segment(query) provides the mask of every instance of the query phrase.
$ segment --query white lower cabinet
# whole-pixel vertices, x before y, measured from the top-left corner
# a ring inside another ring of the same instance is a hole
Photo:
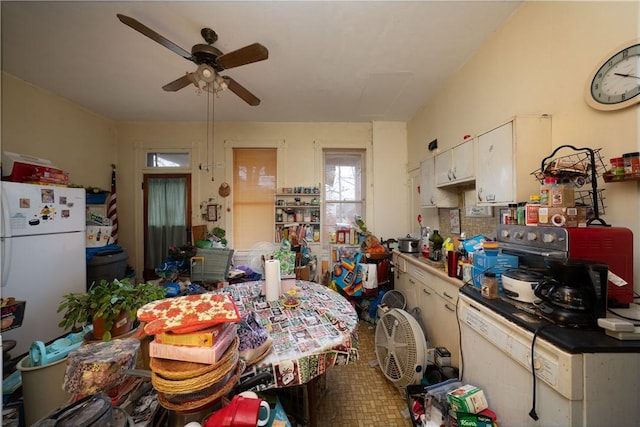
[[[425,334],[431,348],[436,347],[446,347],[451,354],[451,365],[459,368],[460,337],[457,319],[456,306],[458,299],[458,285],[442,278],[429,267],[416,260],[410,255],[394,255],[394,262],[396,274],[395,289],[399,290],[405,296],[407,303],[407,311],[416,307],[420,308],[422,324],[425,329]]]

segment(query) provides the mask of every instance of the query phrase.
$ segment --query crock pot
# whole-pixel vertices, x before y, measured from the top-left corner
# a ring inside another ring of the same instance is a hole
[[[507,269],[501,276],[503,292],[505,296],[515,300],[527,303],[533,303],[541,300],[534,294],[534,290],[539,283],[545,280],[545,276],[539,272],[520,269]]]
[[[420,253],[420,241],[421,240],[407,237],[405,238],[398,238],[398,248],[400,252],[407,253]]]

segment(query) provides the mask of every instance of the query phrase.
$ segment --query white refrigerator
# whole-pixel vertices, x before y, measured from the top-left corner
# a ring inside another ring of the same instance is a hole
[[[57,308],[65,293],[86,291],[86,211],[86,196],[84,188],[74,188],[38,185],[1,181],[2,214],[1,229],[1,285],[0,292],[3,298],[13,297],[26,303],[23,326],[2,332],[1,341],[16,340],[16,345],[10,355],[16,357],[28,351],[34,341],[48,342],[69,332],[57,327],[62,318],[62,313],[57,313]]]

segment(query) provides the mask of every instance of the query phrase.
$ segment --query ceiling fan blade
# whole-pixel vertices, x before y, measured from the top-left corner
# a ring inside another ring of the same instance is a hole
[[[188,60],[193,61],[191,53],[182,48],[133,18],[121,14],[117,14],[118,19],[123,23],[160,44],[172,51]]]
[[[268,59],[268,49],[264,46],[258,43],[252,44],[236,50],[219,56],[216,61],[223,69],[227,69],[264,60]]]
[[[163,86],[163,90],[168,91],[177,91],[193,83],[197,86],[197,82],[195,78],[190,74],[192,73],[188,73],[183,76]]]
[[[252,106],[256,106],[260,104],[260,99],[255,96],[251,92],[231,78],[227,76],[223,76],[223,78],[227,84],[228,89],[235,93],[238,96],[247,103]]]

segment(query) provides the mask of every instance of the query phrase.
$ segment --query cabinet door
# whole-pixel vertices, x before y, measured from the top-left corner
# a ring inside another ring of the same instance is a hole
[[[435,178],[437,186],[448,184],[456,178],[453,175],[453,171],[452,167],[453,161],[453,150],[447,150],[435,156]]]
[[[431,287],[426,284],[422,284],[419,295],[419,305],[422,317],[422,323],[424,327],[426,336],[430,348],[432,348],[438,345],[436,341],[436,331],[439,327],[439,321],[437,313],[437,308],[439,301],[439,299],[435,291]]]
[[[451,354],[451,365],[459,368],[459,351],[460,353],[459,340],[460,336],[458,328],[456,310],[456,303],[437,296],[436,300],[435,317],[437,317],[438,326],[435,332],[436,346],[443,346],[447,348]]]
[[[423,207],[430,207],[435,206],[436,201],[434,196],[435,186],[434,158],[430,158],[421,162],[420,175],[420,205]]]
[[[452,149],[452,163],[451,174],[455,182],[464,182],[472,180],[475,178],[475,166],[474,162],[475,154],[474,140],[471,139],[457,146]]]
[[[478,137],[477,150],[476,196],[479,203],[492,204],[505,204],[513,201],[515,191],[513,141],[513,122],[511,121]]]
[[[447,191],[436,188],[435,167],[435,158],[431,157],[421,163],[421,182],[420,186],[421,190],[420,195],[421,207],[457,207],[457,193]]]

